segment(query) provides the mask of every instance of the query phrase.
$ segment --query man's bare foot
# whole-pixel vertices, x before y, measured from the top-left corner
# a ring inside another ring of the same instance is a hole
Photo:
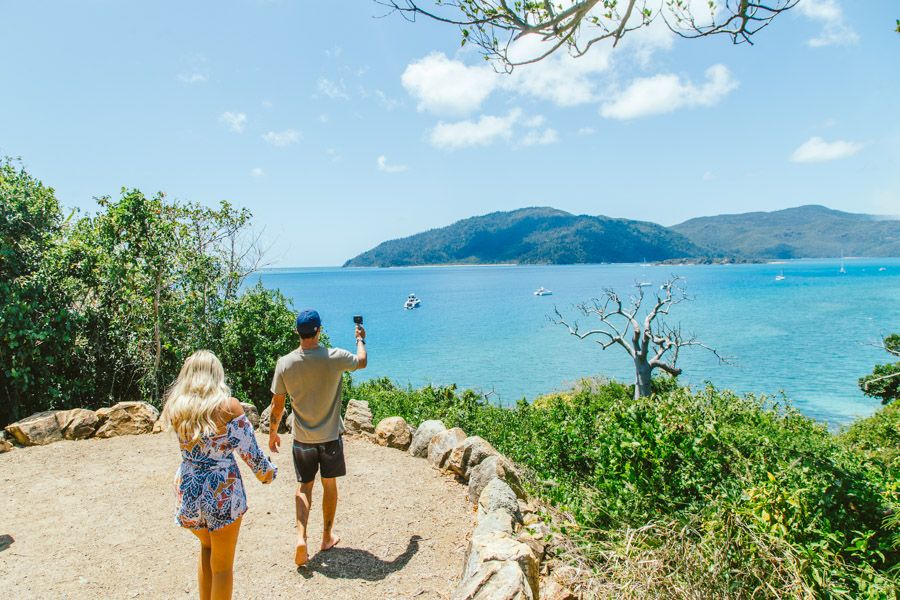
[[[295,550],[295,562],[297,566],[302,566],[306,564],[308,560],[308,556],[307,545],[304,543],[298,543]]]
[[[337,535],[331,534],[329,538],[323,538],[321,547],[321,551],[325,551],[329,550],[335,546],[339,543],[341,538]]]

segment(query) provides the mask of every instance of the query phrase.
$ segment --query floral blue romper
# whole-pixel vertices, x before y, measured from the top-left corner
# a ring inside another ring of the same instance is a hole
[[[277,467],[263,454],[256,441],[251,423],[246,416],[242,415],[226,423],[225,433],[209,436],[204,435],[194,442],[179,441],[183,460],[176,473],[175,482],[177,498],[176,523],[184,528],[217,530],[237,520],[247,509],[247,501],[240,473],[232,451],[236,450],[262,483],[268,483],[275,479]]]

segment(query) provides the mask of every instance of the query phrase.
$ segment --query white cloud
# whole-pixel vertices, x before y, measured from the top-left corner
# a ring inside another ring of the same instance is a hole
[[[524,146],[545,145],[555,143],[559,141],[558,132],[552,128],[548,128],[541,131],[534,129],[530,130],[521,141],[520,145]]]
[[[332,99],[342,99],[349,100],[349,96],[346,92],[343,82],[338,83],[326,78],[320,78],[317,84],[317,88],[320,93]]]
[[[484,146],[489,145],[500,139],[509,140],[512,134],[514,125],[520,120],[522,114],[520,109],[513,109],[505,116],[497,116],[483,115],[477,121],[467,120],[451,123],[439,122],[431,132],[430,141],[435,147],[452,150],[473,146]]]
[[[263,135],[264,140],[273,146],[282,147],[299,142],[302,138],[301,132],[293,129],[287,129],[279,132],[271,131]]]
[[[185,72],[178,75],[179,80],[185,83],[190,84],[206,82],[208,80],[208,76],[202,73],[196,72]]]
[[[592,127],[583,127],[578,129],[577,134],[577,135],[581,136],[585,136],[592,135],[595,133],[595,129]]]
[[[819,47],[833,45],[845,45],[856,44],[859,40],[859,36],[853,28],[846,24],[842,8],[837,0],[801,0],[796,8],[802,14],[812,20],[822,23],[823,28],[817,37],[807,40],[807,44],[812,47]]]
[[[384,155],[380,155],[377,159],[377,165],[379,170],[383,172],[390,173],[398,173],[403,172],[408,170],[407,165],[393,164],[388,164],[388,158]]]
[[[706,70],[706,82],[699,86],[689,81],[683,81],[675,74],[662,74],[651,77],[635,79],[627,88],[603,104],[600,111],[603,117],[625,120],[646,116],[671,112],[678,109],[715,105],[739,85],[725,65],[715,65]]]
[[[417,110],[440,114],[463,115],[478,109],[486,98],[491,94],[498,82],[498,75],[487,65],[470,67],[459,61],[448,59],[444,53],[434,52],[408,65],[401,77],[402,86],[418,101]]]
[[[336,149],[332,148],[328,148],[325,152],[326,156],[328,156],[334,164],[335,163],[340,162],[342,158]]]
[[[812,137],[797,148],[791,155],[790,160],[794,162],[802,163],[831,161],[852,156],[856,154],[863,148],[864,144],[856,142],[837,140],[833,142],[827,142],[819,137]]]
[[[711,181],[715,179],[715,175],[712,171],[707,171],[703,173],[702,178],[703,181]]]
[[[324,113],[323,113],[318,116],[320,123],[328,123],[330,119],[329,115]]]
[[[256,167],[251,170],[251,175],[255,178],[259,178],[264,176],[265,175],[264,170],[260,167]]]
[[[541,115],[536,115],[533,117],[528,118],[523,121],[523,126],[530,128],[537,128],[543,125],[546,119]]]
[[[375,90],[374,95],[385,109],[389,110],[393,110],[399,106],[400,106],[400,102],[396,99],[388,96],[381,90]]]
[[[226,111],[219,116],[219,121],[225,124],[230,129],[235,132],[240,133],[244,130],[247,120],[246,114],[241,112],[234,112]]]
[[[261,104],[263,108],[270,109],[273,107],[273,103],[269,100],[263,100]]]

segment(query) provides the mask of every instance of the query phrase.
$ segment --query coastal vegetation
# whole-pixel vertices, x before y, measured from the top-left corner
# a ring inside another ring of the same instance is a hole
[[[158,405],[167,385],[174,379],[184,358],[198,348],[209,348],[219,355],[229,374],[234,395],[243,400],[261,400],[278,356],[293,348],[297,339],[289,325],[293,318],[289,302],[281,293],[258,285],[242,289],[243,280],[259,266],[260,248],[250,226],[251,213],[224,202],[215,208],[168,200],[162,193],[150,197],[135,189],[123,189],[119,198],[100,198],[94,215],[64,212],[53,191],[12,160],[0,161],[0,402],[0,426],[43,410],[82,407],[96,408],[124,400],[146,400]]]
[[[837,434],[778,400],[736,394],[711,387],[694,392],[668,378],[654,380],[654,394],[636,398],[632,386],[611,382],[586,381],[574,390],[499,409],[474,392],[448,387],[402,388],[384,379],[348,385],[344,396],[368,401],[375,421],[398,414],[414,424],[433,418],[482,437],[526,469],[529,488],[565,517],[561,532],[577,541],[577,558],[592,569],[592,592],[606,597],[727,597],[731,598],[774,597],[895,598],[900,591],[900,531],[897,514],[900,499],[900,412],[895,404]]]
[[[863,393],[871,397],[881,398],[883,405],[900,398],[900,362],[876,365],[872,373],[859,379],[859,386]],[[900,358],[900,334],[892,334],[883,339],[883,347],[891,356]]]
[[[848,256],[900,256],[900,220],[837,211],[821,206],[802,206],[785,210],[695,218],[668,228],[653,223],[600,216],[575,215],[552,208],[538,207],[493,213],[462,220],[448,226],[385,242],[347,261],[346,267],[377,267],[455,264],[511,263],[524,264],[562,264],[620,262],[742,262],[772,259],[813,258]]]

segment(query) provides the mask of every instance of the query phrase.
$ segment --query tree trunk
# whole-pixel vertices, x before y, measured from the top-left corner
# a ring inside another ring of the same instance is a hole
[[[650,396],[652,392],[652,387],[651,383],[652,377],[652,369],[648,360],[644,357],[639,356],[634,359],[636,372],[634,396],[635,399]]]

